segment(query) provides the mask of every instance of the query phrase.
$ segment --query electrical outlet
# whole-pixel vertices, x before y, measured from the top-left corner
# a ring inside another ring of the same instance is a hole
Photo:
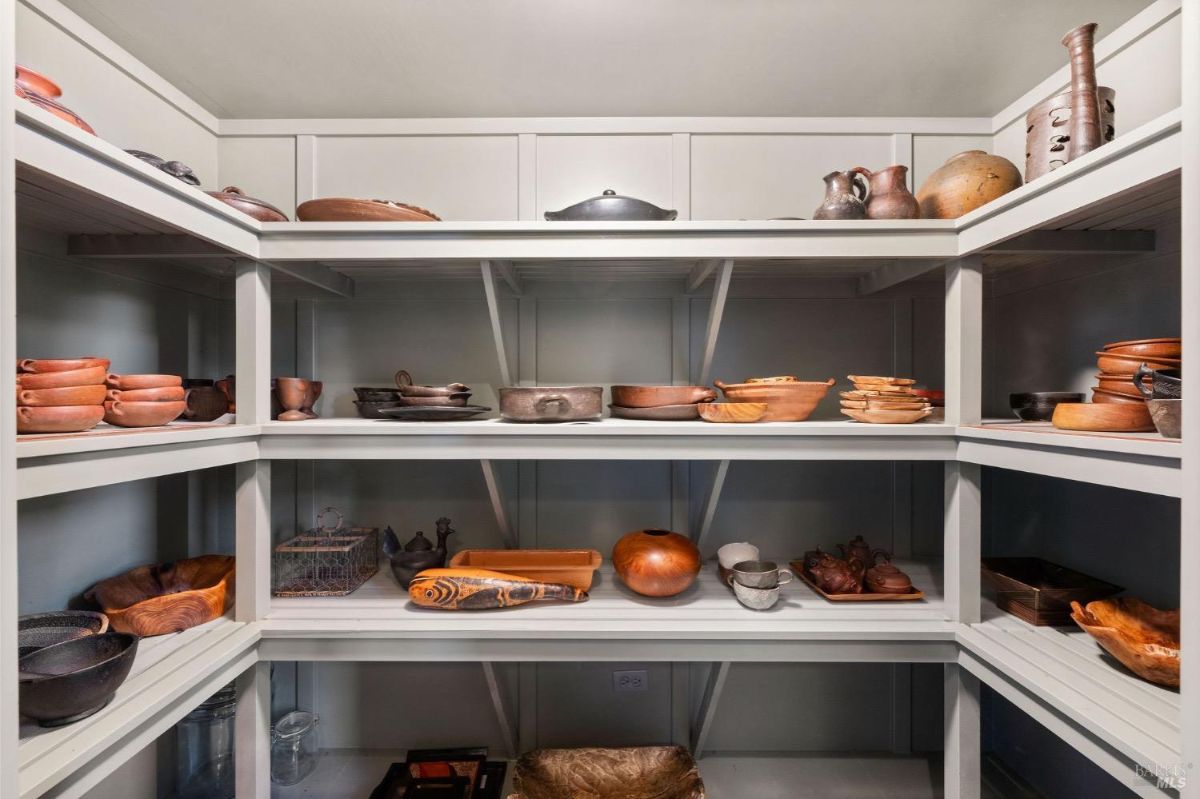
[[[648,675],[646,670],[629,670],[627,671],[613,671],[613,687],[615,692],[631,692],[644,691],[648,690]]]

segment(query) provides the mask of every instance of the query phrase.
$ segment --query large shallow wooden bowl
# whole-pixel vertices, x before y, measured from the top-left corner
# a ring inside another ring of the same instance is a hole
[[[752,423],[761,421],[767,412],[769,406],[764,402],[727,402],[725,403],[707,403],[696,406],[701,418],[708,422],[719,423]]]
[[[1179,369],[1182,364],[1181,359],[1175,358],[1136,356],[1114,354],[1103,351],[1095,352],[1100,371],[1108,374],[1132,376],[1136,374],[1140,365],[1144,363],[1151,369]]]
[[[55,372],[37,373],[17,373],[17,386],[21,389],[35,390],[90,385],[104,385],[107,372],[107,366],[96,366],[94,367]]]
[[[86,431],[96,426],[104,416],[104,407],[100,405],[82,405],[78,406],[37,407],[27,406],[17,406],[17,432],[22,434],[45,433],[65,433]]]
[[[17,404],[24,406],[49,407],[77,405],[99,405],[103,403],[106,393],[106,387],[101,384],[39,389],[20,389],[17,393]]]
[[[235,566],[235,557],[222,555],[206,555],[201,557],[160,564],[145,565],[98,583],[85,593],[85,598],[98,604],[108,617],[112,629],[145,637],[178,632],[220,617],[233,602]]]
[[[738,384],[726,384],[719,380],[713,383],[724,392],[726,399],[732,402],[764,402],[768,406],[762,421],[802,421],[808,418],[836,381],[831,378],[824,382],[786,380],[765,382],[751,380]]]
[[[643,385],[612,385],[611,390],[612,404],[625,408],[645,408],[675,405],[686,405],[704,402],[711,402],[718,397],[713,389],[703,386]]]
[[[651,746],[646,747],[558,749],[535,750],[522,755],[516,763],[513,784],[516,791],[509,799],[564,799],[579,797],[591,799],[705,799],[705,789],[693,757],[683,747]]]
[[[1096,374],[1098,388],[1107,392],[1122,394],[1134,398],[1142,398],[1133,377],[1129,375],[1115,375],[1104,373]],[[1149,381],[1144,381],[1145,385],[1150,386]]]
[[[17,372],[39,374],[68,371],[99,367],[106,369],[111,365],[109,359],[93,356],[83,356],[83,357],[64,359],[23,359],[18,361]]]
[[[1100,388],[1092,388],[1092,400],[1094,403],[1107,404],[1127,404],[1131,405],[1144,404],[1145,400],[1139,396],[1131,396],[1125,393],[1110,391]]]
[[[680,534],[660,529],[649,529],[630,532],[617,541],[612,553],[612,562],[619,577],[630,589],[645,596],[666,597],[677,595],[688,588],[699,573],[701,562],[700,551],[689,538]]]
[[[1176,687],[1180,686],[1180,613],[1179,609],[1167,611],[1158,609],[1134,597],[1119,597],[1090,602],[1085,606],[1072,601],[1072,617],[1080,627],[1092,635],[1105,650],[1136,675],[1148,681],[1165,686]]]
[[[1116,342],[1104,345],[1103,350],[1109,354],[1139,357],[1162,358],[1170,358],[1177,359],[1182,357],[1182,338],[1157,338]]]
[[[1127,404],[1119,403],[1062,403],[1056,406],[1052,419],[1053,426],[1067,430],[1097,432],[1149,432],[1155,430],[1150,414],[1144,403]]]
[[[326,221],[369,222],[420,222],[441,221],[438,216],[423,208],[393,201],[334,197],[309,200],[298,206],[296,210],[296,220],[305,222]]]
[[[590,549],[467,549],[455,554],[449,564],[449,568],[473,568],[505,573],[542,582],[569,585],[586,592],[590,590],[596,569],[601,565],[602,557],[598,551]]]

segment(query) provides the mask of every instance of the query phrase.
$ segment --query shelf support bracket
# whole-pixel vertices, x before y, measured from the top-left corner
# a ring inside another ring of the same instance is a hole
[[[710,382],[712,365],[717,340],[727,298],[734,263],[733,259],[725,259],[721,261],[715,284],[707,322],[699,381],[698,385],[706,385]]]
[[[694,758],[698,760],[702,757],[703,750],[715,719],[716,710],[732,663],[726,662],[713,663],[697,714],[691,740],[691,752]]]
[[[356,289],[354,281],[350,278],[320,263],[313,262],[287,261],[270,262],[271,268],[313,286],[338,296],[349,299],[355,297]]]
[[[485,293],[500,370],[501,384],[505,386],[513,385],[510,376],[509,366],[504,343],[502,325],[499,310],[493,265],[493,261],[483,260],[480,264]]]
[[[516,717],[506,696],[506,692],[503,685],[499,679],[496,669],[496,664],[484,660],[481,664],[491,700],[497,719],[505,747],[507,759],[512,760],[518,758],[518,731]]]
[[[506,547],[512,549],[517,547],[517,542],[511,526],[497,472],[493,461],[481,458],[480,462],[489,497],[498,526]]]
[[[702,552],[706,540],[710,532],[730,463],[730,460],[722,460],[718,462],[711,487],[702,510],[696,534],[694,538],[696,545]]]
[[[521,296],[523,293],[523,287],[511,261],[505,260],[492,260],[493,267],[500,277],[508,286],[515,295]]]
[[[944,793],[945,799],[981,799],[981,763],[980,681],[957,663],[946,663],[944,667]]]
[[[685,293],[689,294],[695,291],[704,283],[717,267],[720,263],[720,259],[705,259],[697,262],[689,274],[685,282]]]
[[[867,296],[883,291],[932,271],[941,265],[943,261],[917,260],[892,260],[859,278],[856,291],[857,296]]]
[[[988,252],[1011,254],[1132,254],[1156,251],[1156,232],[1152,230],[1033,230],[988,247]]]

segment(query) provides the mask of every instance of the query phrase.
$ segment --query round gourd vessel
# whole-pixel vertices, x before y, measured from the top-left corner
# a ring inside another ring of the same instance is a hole
[[[659,529],[648,529],[631,532],[623,536],[614,547],[612,557],[615,570],[625,584],[634,591],[645,596],[660,597],[674,596],[687,589],[699,573],[701,562],[700,551],[690,539],[677,533]]]
[[[1022,178],[1019,169],[1007,159],[978,150],[972,150],[954,155],[928,177],[917,193],[922,218],[935,219],[955,219],[1021,186]]]

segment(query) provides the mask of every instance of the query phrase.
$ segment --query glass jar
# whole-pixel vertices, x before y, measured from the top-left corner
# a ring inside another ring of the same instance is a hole
[[[294,711],[284,716],[271,729],[271,778],[274,783],[286,786],[297,784],[308,776],[316,767],[319,753],[316,732],[319,720],[318,715],[305,711]]]
[[[178,799],[235,799],[235,770],[234,766],[236,695],[235,686],[230,683],[182,719],[177,726],[176,786]]]

